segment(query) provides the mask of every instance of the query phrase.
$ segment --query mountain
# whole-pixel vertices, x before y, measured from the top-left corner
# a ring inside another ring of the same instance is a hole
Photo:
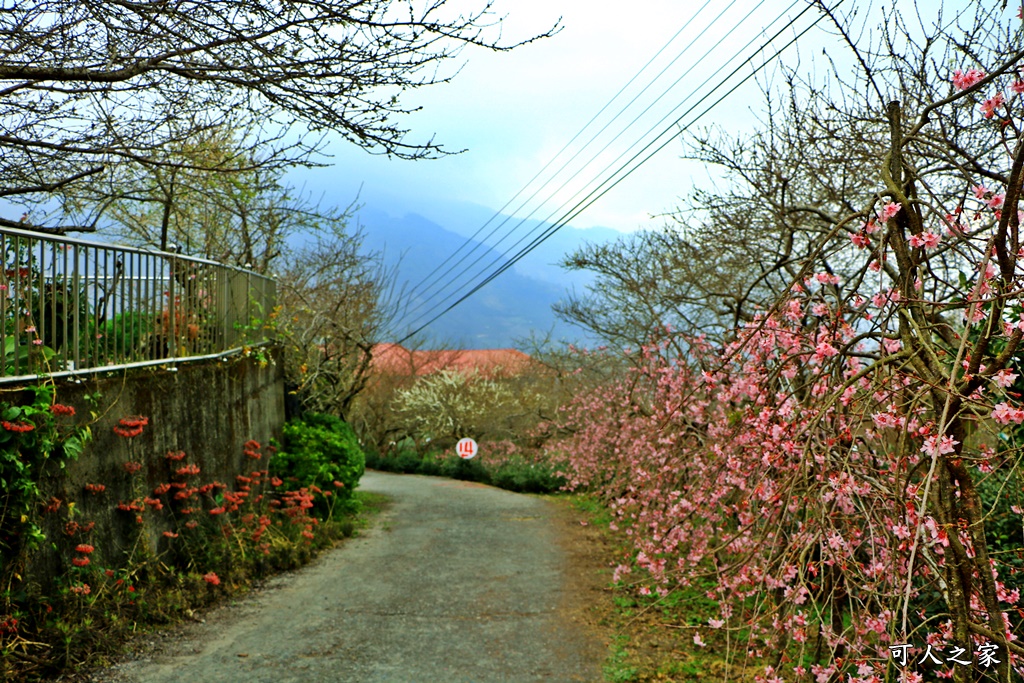
[[[565,296],[568,287],[583,285],[588,278],[572,276],[553,265],[561,256],[555,249],[571,249],[581,242],[580,235],[570,232],[543,251],[539,249],[497,278],[424,330],[428,346],[457,345],[471,349],[513,347],[516,339],[528,337],[533,331],[542,336],[551,330],[553,339],[580,340],[580,331],[556,319],[550,306]],[[459,297],[451,296],[441,305],[431,308],[458,289],[460,296],[468,290],[457,285],[479,282],[482,273],[489,273],[505,261],[500,255],[522,233],[492,249],[474,241],[466,246],[466,237],[418,214],[393,215],[378,208],[365,206],[359,211],[358,221],[365,235],[364,250],[382,253],[385,264],[397,269],[399,289],[405,284],[406,297],[403,303],[408,313],[401,323],[402,332],[427,322]],[[474,211],[467,211],[453,219],[465,232]],[[444,287],[452,278],[456,278],[455,287]]]
[[[551,225],[534,218],[524,220],[496,214],[494,210],[474,203],[436,200],[420,202],[414,213],[466,239],[470,238],[495,246],[497,252],[507,251],[522,235],[528,235],[520,244],[512,249],[513,254],[547,229]],[[593,280],[589,273],[572,272],[561,268],[557,263],[585,242],[600,243],[623,237],[623,233],[610,228],[601,227],[579,228],[565,226],[554,233],[513,266],[513,270],[523,275],[566,287],[582,288]],[[514,235],[497,244],[502,237],[514,229]]]

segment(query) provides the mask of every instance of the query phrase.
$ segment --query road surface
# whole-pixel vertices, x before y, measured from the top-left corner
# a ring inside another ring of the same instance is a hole
[[[277,577],[251,596],[205,615],[205,622],[181,627],[130,659],[89,676],[96,683],[306,683],[327,682],[465,683],[601,681],[601,664],[608,649],[585,623],[587,594],[566,537],[566,509],[542,498],[516,494],[473,483],[428,477],[367,472],[360,485],[365,490],[385,493],[393,502],[368,529],[302,570]]]

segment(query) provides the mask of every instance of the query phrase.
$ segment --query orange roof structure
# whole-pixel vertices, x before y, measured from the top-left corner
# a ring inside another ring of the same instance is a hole
[[[428,351],[407,349],[398,344],[384,343],[372,347],[373,369],[378,373],[421,376],[447,369],[469,372],[474,370],[487,377],[516,375],[528,368],[533,362],[530,356],[515,349],[451,350],[440,350]]]

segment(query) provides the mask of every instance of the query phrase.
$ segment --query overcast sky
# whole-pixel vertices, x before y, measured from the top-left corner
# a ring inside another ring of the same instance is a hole
[[[552,38],[503,54],[468,48],[461,55],[462,69],[451,83],[422,89],[406,101],[424,108],[404,121],[415,140],[435,139],[449,149],[468,149],[463,154],[435,161],[405,162],[369,155],[341,141],[328,144],[331,168],[293,172],[292,181],[336,204],[347,204],[360,190],[366,203],[398,213],[419,212],[437,220],[426,207],[439,202],[469,202],[497,210],[513,197],[688,21],[692,22],[572,149],[576,150],[666,65],[667,73],[569,167],[516,214],[545,218],[599,176],[604,168],[674,108],[701,91],[700,84],[722,65],[730,69],[754,51],[746,45],[779,16],[770,33],[788,26],[775,44],[780,46],[811,22],[813,11],[794,21],[805,0],[713,0],[698,14],[704,1],[636,0],[610,13],[591,0],[499,0],[498,9],[508,15],[502,31],[510,41],[545,30],[561,18],[563,30]],[[649,215],[671,210],[692,184],[709,182],[706,169],[679,161],[682,146],[676,141],[571,223],[576,227],[602,226],[629,231],[652,224]],[[736,91],[700,123],[716,123],[737,132],[750,129],[763,106],[756,83],[750,82]],[[839,56],[845,51],[823,22],[784,55],[793,64],[799,55],[806,69],[823,48]],[[624,128],[625,132],[587,169],[579,166]],[[634,125],[628,122],[679,78],[679,82]],[[553,191],[574,169],[579,174],[564,190]],[[474,7],[474,0],[451,0],[454,6]],[[750,74],[749,65],[736,78]],[[547,180],[557,164],[541,180]]]

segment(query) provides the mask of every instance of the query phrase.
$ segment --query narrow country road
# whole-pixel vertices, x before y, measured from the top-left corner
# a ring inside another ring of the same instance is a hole
[[[209,612],[204,624],[190,624],[137,658],[92,675],[95,683],[309,683],[320,682],[473,683],[547,681],[601,681],[601,663],[607,651],[596,635],[582,623],[586,597],[576,588],[566,548],[564,510],[549,501],[466,482],[428,477],[367,472],[360,488],[386,494],[394,502],[369,529],[302,570],[272,580],[266,588],[232,606]]]

